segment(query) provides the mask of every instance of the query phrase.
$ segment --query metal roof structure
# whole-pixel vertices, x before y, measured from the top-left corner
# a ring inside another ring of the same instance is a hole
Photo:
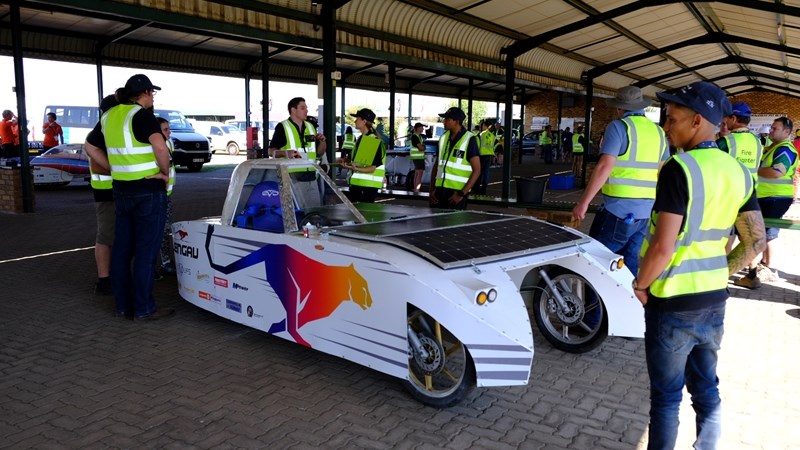
[[[18,0],[24,57],[240,77],[260,78],[265,68],[273,80],[316,83],[316,74],[323,70],[323,27],[335,26],[335,65],[347,86],[388,91],[388,74],[394,70],[397,92],[463,97],[471,90],[475,99],[503,101],[506,90],[506,69],[513,60],[515,92],[545,90],[584,92],[590,79],[596,94],[609,95],[620,87],[637,83],[647,95],[700,80],[713,80],[731,95],[763,90],[800,97],[796,84],[800,77],[800,2],[785,1],[725,0],[713,2],[683,2],[656,0],[199,0]],[[11,55],[10,1],[0,4],[0,54]],[[333,25],[322,14],[325,7],[334,8]]]

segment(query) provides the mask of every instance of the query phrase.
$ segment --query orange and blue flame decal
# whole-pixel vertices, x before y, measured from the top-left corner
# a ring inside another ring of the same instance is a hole
[[[285,331],[299,344],[312,347],[299,333],[299,329],[309,322],[328,317],[345,301],[352,301],[366,311],[372,304],[372,298],[366,281],[358,272],[352,264],[348,266],[331,266],[312,259],[284,244],[268,244],[225,266],[214,264],[210,250],[210,242],[214,226],[209,224],[205,246],[211,268],[227,275],[264,261],[267,281],[276,293],[286,312],[286,319],[273,323],[269,330],[269,334]]]

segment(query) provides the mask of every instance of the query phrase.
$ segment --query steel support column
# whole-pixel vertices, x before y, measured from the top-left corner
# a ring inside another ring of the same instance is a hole
[[[269,116],[270,110],[269,77],[269,67],[268,44],[261,44],[261,59],[262,63],[261,67],[262,89],[261,95],[262,115],[262,134],[264,155],[268,155],[269,141]]]
[[[582,174],[581,187],[585,189],[587,182],[586,172],[588,160],[588,156],[593,152],[593,148],[591,133],[592,102],[593,94],[593,77],[588,76],[586,80],[585,118],[584,129],[584,133],[586,145],[584,149],[584,155],[581,172]]]
[[[508,56],[506,60],[506,80],[505,93],[506,99],[505,103],[504,126],[503,164],[502,171],[502,192],[501,197],[507,200],[510,196],[511,169],[512,123],[515,71],[515,58]]]
[[[23,212],[34,213],[34,206],[31,167],[29,163],[27,116],[25,97],[25,91],[21,33],[21,19],[19,2],[11,2],[10,8],[13,56],[15,68],[15,88],[17,103],[17,116],[19,128],[19,135],[21,158],[21,176],[23,199]]]
[[[395,115],[396,93],[396,64],[392,62],[388,63],[388,68],[390,95],[390,100],[388,132],[389,140],[388,149],[394,149],[395,133],[394,125],[395,123]]]
[[[322,85],[323,89],[323,119],[321,124],[324,131],[327,143],[327,155],[328,161],[335,161],[336,134],[335,129],[336,104],[335,95],[335,82],[332,78],[332,74],[336,69],[336,36],[335,21],[336,6],[330,2],[323,2],[322,7],[323,67]]]

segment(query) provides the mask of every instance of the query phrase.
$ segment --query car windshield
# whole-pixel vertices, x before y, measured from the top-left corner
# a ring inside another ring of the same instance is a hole
[[[168,120],[171,132],[190,131],[195,131],[191,124],[180,111],[174,110],[155,109],[154,114],[158,117],[162,117]]]
[[[83,152],[83,144],[67,144],[65,145],[60,145],[52,148],[43,154],[42,156],[57,156],[61,157],[73,155],[81,155]]]

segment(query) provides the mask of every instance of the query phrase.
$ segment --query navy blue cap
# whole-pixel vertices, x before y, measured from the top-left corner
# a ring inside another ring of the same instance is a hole
[[[465,113],[458,107],[451,107],[444,113],[438,115],[443,118],[447,118],[455,120],[462,122],[466,117]]]
[[[125,85],[125,88],[129,89],[132,94],[143,92],[149,90],[161,90],[161,87],[153,85],[149,78],[143,74],[136,74],[129,78]]]
[[[376,118],[376,114],[370,109],[366,108],[363,108],[358,110],[355,114],[351,114],[351,116],[361,118],[367,121],[367,122],[374,123]]]
[[[752,111],[750,107],[746,103],[742,102],[736,102],[732,104],[732,114],[742,117],[751,117]]]
[[[691,109],[713,124],[718,126],[724,116],[732,115],[732,107],[724,91],[714,84],[709,82],[700,81],[681,88],[660,93],[657,94],[658,98],[666,102],[672,102]]]

